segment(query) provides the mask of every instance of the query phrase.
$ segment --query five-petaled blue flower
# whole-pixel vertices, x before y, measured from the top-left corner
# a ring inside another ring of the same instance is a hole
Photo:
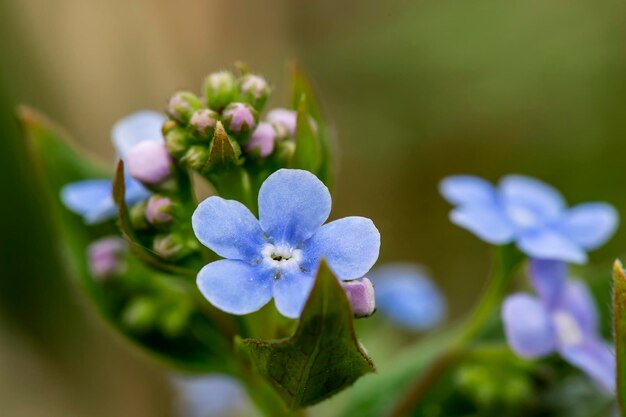
[[[259,220],[240,202],[213,196],[202,202],[192,216],[192,226],[199,241],[225,259],[208,264],[198,274],[197,283],[201,293],[215,306],[229,313],[241,315],[257,311],[273,298],[278,311],[285,316],[295,318],[299,316],[312,287],[321,259],[325,259],[331,269],[340,280],[361,278],[374,264],[379,255],[380,235],[372,221],[362,217],[348,217],[325,224],[331,209],[331,196],[325,185],[311,173],[303,170],[281,169],[270,176],[261,186],[258,197]]]
[[[446,301],[439,290],[418,265],[403,263],[390,263],[375,268],[367,275],[375,285],[375,293],[377,310],[401,327],[416,331],[423,331],[433,328],[442,322],[446,313]]]
[[[117,209],[112,196],[112,181],[105,179],[92,179],[72,183],[64,186],[61,192],[61,200],[68,209],[81,216],[87,224],[96,224],[116,216]],[[117,122],[112,129],[112,140],[118,156],[123,160],[133,147],[143,141],[163,141],[161,127],[166,119],[164,115],[150,111],[142,111],[133,114]],[[130,205],[146,200],[150,196],[150,192],[139,182],[126,174],[126,203]]]
[[[540,358],[556,351],[567,361],[585,372],[605,390],[611,394],[615,389],[615,357],[609,345],[601,339],[598,327],[598,312],[592,296],[583,282],[567,280],[567,269],[565,264],[558,261],[532,260],[530,268],[532,282],[540,297],[535,297],[528,294],[520,293],[509,296],[504,302],[502,314],[507,340],[512,349],[519,355],[526,358]]]
[[[558,191],[540,181],[524,176],[512,175],[503,178],[497,188],[481,178],[470,176],[454,176],[444,179],[440,186],[441,193],[448,201],[456,206],[450,215],[452,222],[469,230],[486,242],[494,244],[503,244],[515,242],[522,251],[533,258],[558,260],[575,263],[584,263],[587,259],[586,251],[598,248],[612,236],[618,224],[618,214],[611,205],[601,202],[580,204],[568,210],[564,199]]]

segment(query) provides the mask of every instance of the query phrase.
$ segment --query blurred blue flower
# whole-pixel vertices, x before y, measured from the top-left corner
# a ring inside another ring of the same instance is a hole
[[[564,199],[557,190],[537,180],[525,176],[511,175],[503,178],[497,188],[481,178],[470,176],[454,176],[444,179],[440,185],[441,195],[456,206],[449,215],[452,222],[470,231],[486,242],[493,244],[503,244],[515,242],[522,251],[533,258],[558,260],[575,263],[584,263],[587,259],[586,251],[598,248],[612,236],[618,225],[618,214],[611,205],[604,203],[584,203],[568,209]]]
[[[539,295],[538,297],[520,293],[509,296],[503,304],[502,315],[507,339],[510,346],[519,356],[527,358],[538,358],[557,352],[569,363],[585,372],[605,390],[611,394],[615,389],[615,359],[611,348],[600,336],[598,326],[598,314],[594,299],[585,284],[580,281],[567,280],[565,266],[556,261],[545,261],[533,260],[531,267],[531,279]]]
[[[112,196],[112,181],[104,179],[93,179],[71,183],[63,187],[61,191],[61,200],[68,209],[81,216],[87,224],[96,224],[116,216],[117,209]],[[166,119],[162,114],[150,111],[142,111],[133,114],[117,122],[112,129],[112,140],[118,156],[123,160],[132,148],[143,141],[163,141],[161,127]],[[150,196],[150,192],[140,183],[126,174],[126,204],[132,205],[145,200]]]
[[[176,376],[171,379],[176,392],[176,415],[183,417],[216,417],[229,416],[237,414],[248,415],[250,408],[247,404],[247,398],[242,386],[236,379],[225,375],[214,375],[194,377],[188,376]]]
[[[207,264],[198,274],[197,283],[201,292],[214,306],[233,314],[247,314],[258,310],[273,298],[279,312],[285,316],[295,318],[299,316],[311,289],[320,262],[323,257],[340,280],[356,279],[368,272],[378,258],[380,243],[380,234],[371,220],[361,217],[348,217],[325,224],[331,209],[331,196],[325,185],[307,170],[281,169],[268,177],[261,187],[258,196],[259,220],[240,202],[213,196],[202,202],[192,216],[192,225],[197,238],[207,247],[226,259]]]
[[[409,330],[423,331],[433,328],[442,322],[445,317],[447,308],[445,299],[439,290],[418,265],[403,263],[391,263],[374,268],[368,275],[374,284],[375,288],[377,310],[398,325]]]

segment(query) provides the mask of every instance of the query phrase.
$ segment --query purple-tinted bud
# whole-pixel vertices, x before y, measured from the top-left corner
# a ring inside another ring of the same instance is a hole
[[[247,137],[247,135],[255,129],[257,121],[257,112],[250,105],[243,103],[232,103],[227,106],[223,113],[225,127],[229,133],[231,133],[240,137]]]
[[[167,113],[173,118],[182,122],[187,122],[195,111],[201,107],[200,99],[192,93],[188,92],[178,92],[169,99],[167,107]]]
[[[149,223],[156,225],[168,224],[172,219],[173,204],[170,198],[157,195],[152,195],[148,201],[146,208],[146,217]]]
[[[276,136],[276,132],[273,126],[269,123],[265,122],[261,122],[254,131],[245,146],[245,150],[250,153],[257,151],[259,156],[262,158],[269,156],[273,152]]]
[[[155,185],[161,183],[171,175],[172,159],[168,151],[165,143],[161,141],[144,141],[131,148],[124,160],[132,177],[146,184]]]
[[[241,78],[239,90],[240,99],[252,105],[256,109],[260,111],[265,104],[270,94],[271,89],[266,80],[260,76],[252,74],[247,74]]]
[[[356,317],[366,317],[372,315],[375,310],[375,297],[373,283],[366,277],[355,280],[342,282],[342,285],[351,304],[353,312]]]
[[[274,124],[279,125],[285,129],[290,137],[294,137],[295,136],[297,117],[297,112],[295,111],[282,108],[275,108],[277,109],[270,110],[267,115],[267,121]]]
[[[87,249],[89,267],[93,277],[99,280],[103,280],[112,276],[119,275],[125,272],[127,265],[123,258],[124,253],[128,250],[127,244],[123,239],[116,237],[107,237],[91,243]]]
[[[210,74],[206,77],[203,88],[209,107],[218,111],[226,106],[233,101],[236,94],[236,81],[234,75],[228,71],[221,71]]]
[[[192,128],[194,128],[199,135],[206,138],[212,137],[216,124],[219,118],[219,114],[214,111],[209,109],[203,109],[195,112],[192,116],[190,120],[190,124]]]

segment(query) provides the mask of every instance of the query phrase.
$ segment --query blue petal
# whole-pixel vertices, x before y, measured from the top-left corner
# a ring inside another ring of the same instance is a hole
[[[249,261],[259,261],[264,243],[264,237],[258,221],[244,205],[234,200],[226,200],[220,197],[212,196],[200,203],[192,215],[192,227],[199,241],[217,254],[225,258]]]
[[[566,206],[565,201],[559,192],[550,186],[533,178],[516,175],[512,175],[503,178],[499,186],[504,205],[510,218],[517,226],[522,228],[535,227],[550,221],[561,215]]]
[[[321,227],[306,244],[304,248],[305,266],[309,269],[316,269],[322,258],[326,259],[330,268],[339,279],[346,280],[360,278],[366,274],[378,259],[380,246],[380,234],[371,220],[363,217],[347,217],[329,223]]]
[[[178,376],[172,379],[173,384],[177,392],[177,399],[176,404],[178,415],[189,417],[215,417],[234,414],[244,406],[246,397],[245,392],[237,379],[224,375],[215,374],[215,375],[195,377],[187,376]]]
[[[290,318],[298,318],[303,310],[314,283],[315,279],[315,274],[303,273],[296,268],[281,271],[280,277],[274,281],[274,288],[273,290],[274,300],[277,310],[283,315]]]
[[[439,191],[446,200],[452,204],[457,205],[490,205],[495,203],[497,199],[495,188],[487,181],[479,177],[467,175],[459,175],[445,178],[439,185]]]
[[[496,244],[502,244],[510,242],[514,236],[515,230],[499,206],[495,205],[473,205],[454,209],[450,214],[450,219],[453,223],[470,231],[487,243]]]
[[[446,313],[446,302],[439,290],[421,271],[419,267],[411,264],[386,264],[371,271],[368,275],[375,285],[376,302],[377,308],[382,314],[388,317],[399,326],[412,330],[423,331],[434,327],[441,323]]]
[[[595,336],[598,332],[598,310],[594,299],[588,288],[583,281],[569,281],[564,289],[559,305],[559,308],[564,310],[573,316],[577,324],[585,334]]]
[[[125,158],[128,151],[138,143],[147,140],[163,140],[162,131],[162,125],[167,119],[163,114],[152,111],[141,111],[135,113],[120,120],[113,126],[112,133],[112,141],[117,153],[121,159]]]
[[[106,220],[116,216],[117,210],[112,195],[112,181],[108,180],[85,180],[68,184],[61,189],[61,199],[63,203],[68,209],[77,214],[81,215],[87,224],[95,224]]]
[[[261,227],[276,244],[288,244],[295,246],[312,236],[327,219],[331,209],[331,198],[328,189],[315,175],[303,170],[281,169],[270,175],[260,188],[258,199],[259,205],[259,216]]]
[[[521,235],[517,242],[520,249],[530,257],[541,259],[556,260],[580,264],[587,262],[587,256],[584,250],[574,241],[556,229],[547,228],[541,229],[529,230]]]
[[[514,294],[506,299],[503,304],[502,315],[506,337],[509,345],[519,356],[527,358],[535,358],[547,355],[555,350],[556,344],[556,333],[551,319],[546,309],[539,300],[526,294]]]
[[[235,260],[219,260],[209,264],[200,270],[197,277],[197,284],[200,291],[209,302],[218,308],[228,313],[240,315],[247,314],[258,310],[270,301],[272,294],[272,275],[258,266]]]
[[[556,306],[561,300],[565,286],[567,275],[567,266],[564,262],[560,261],[532,259],[529,266],[530,272],[530,276],[533,286],[543,301],[546,306],[550,309]]]
[[[588,375],[606,391],[611,394],[615,392],[616,368],[616,363],[614,354],[606,343],[600,340],[594,339],[590,339],[581,344],[565,346],[560,349],[560,353],[563,358],[576,367],[580,369]]]
[[[563,226],[567,235],[584,248],[588,250],[596,249],[601,246],[614,234],[619,222],[619,217],[617,212],[614,207],[606,203],[586,203],[574,207],[567,212]]]

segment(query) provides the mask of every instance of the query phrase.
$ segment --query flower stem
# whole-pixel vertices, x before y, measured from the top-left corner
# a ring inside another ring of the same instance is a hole
[[[500,305],[512,276],[516,268],[524,258],[512,245],[497,247],[495,264],[483,295],[471,314],[461,327],[460,334],[447,350],[438,356],[435,360],[414,382],[406,393],[402,396],[388,415],[388,417],[402,417],[408,415],[423,398],[429,390],[449,368],[453,364],[462,356],[467,347],[479,337],[486,323],[496,309]]]

